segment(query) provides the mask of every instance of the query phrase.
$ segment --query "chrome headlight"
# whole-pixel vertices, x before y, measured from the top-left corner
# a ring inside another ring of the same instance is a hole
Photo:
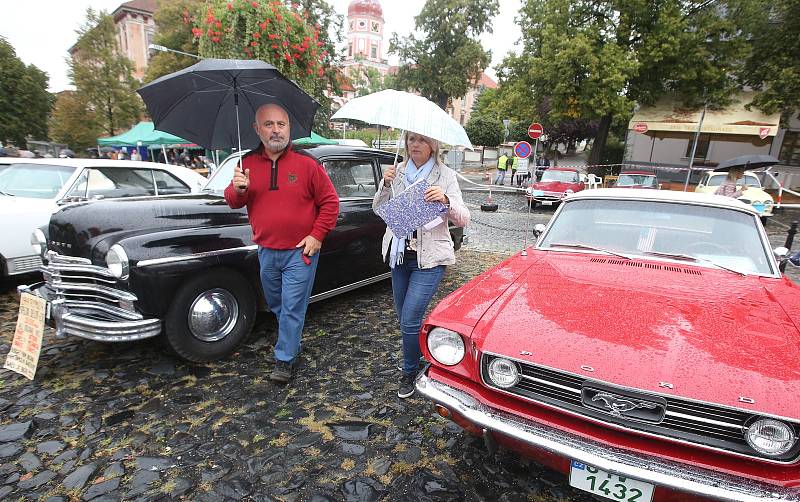
[[[41,229],[36,228],[32,233],[30,237],[30,243],[32,248],[37,255],[44,257],[47,250],[47,241],[45,236]]]
[[[465,348],[464,343],[461,337],[457,332],[439,327],[436,327],[431,330],[427,338],[427,343],[428,349],[435,360],[440,363],[449,366],[458,364],[463,358],[465,354]]]
[[[118,244],[114,244],[109,250],[106,256],[106,263],[109,270],[113,276],[122,279],[126,279],[129,274],[129,260],[123,248]]]
[[[492,360],[488,367],[488,375],[491,382],[498,387],[503,388],[509,388],[517,384],[520,378],[520,372],[516,363],[510,360],[502,358],[497,358]]]
[[[789,451],[794,445],[797,439],[794,434],[792,427],[778,420],[766,418],[763,418],[756,421],[746,429],[745,438],[748,444],[755,450],[763,455],[772,456],[779,456]]]

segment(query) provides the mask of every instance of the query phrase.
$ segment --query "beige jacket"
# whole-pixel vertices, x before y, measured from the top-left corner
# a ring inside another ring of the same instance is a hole
[[[418,264],[420,268],[425,269],[441,265],[451,265],[455,263],[454,245],[447,224],[448,220],[459,227],[464,227],[470,222],[470,213],[464,203],[456,175],[452,169],[438,161],[434,166],[426,179],[429,184],[441,186],[449,201],[449,208],[446,214],[447,219],[429,230],[422,228],[417,229],[417,246]],[[381,180],[373,200],[373,210],[391,198],[393,190]],[[395,194],[402,192],[406,187],[405,170],[407,163],[403,162],[398,167],[397,174],[392,184]],[[391,239],[393,235],[387,227],[382,243],[382,255],[385,262],[389,251]]]

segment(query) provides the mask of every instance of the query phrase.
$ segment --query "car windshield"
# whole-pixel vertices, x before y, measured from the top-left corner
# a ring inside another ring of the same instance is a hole
[[[220,166],[215,171],[202,190],[211,191],[223,191],[230,183],[233,177],[234,169],[239,157],[234,155],[231,155],[221,162]]]
[[[643,174],[621,174],[618,179],[616,186],[630,186],[657,187],[657,180],[655,176]]]
[[[68,166],[25,163],[27,164],[11,164],[0,172],[0,192],[7,196],[13,196],[42,199],[54,199],[77,168]]]
[[[578,183],[578,173],[574,171],[564,171],[549,169],[543,172],[541,179],[541,182],[554,182]]]
[[[742,273],[770,275],[774,273],[770,252],[762,241],[755,216],[733,209],[688,204],[680,202],[646,201],[605,199],[568,201],[554,219],[538,247],[560,251],[574,251],[582,246],[624,255],[688,261],[714,265]]]
[[[760,180],[755,176],[750,174],[746,174],[737,180],[736,185],[761,188]],[[716,173],[709,176],[706,185],[712,187],[721,185],[725,180],[728,174],[722,173]]]

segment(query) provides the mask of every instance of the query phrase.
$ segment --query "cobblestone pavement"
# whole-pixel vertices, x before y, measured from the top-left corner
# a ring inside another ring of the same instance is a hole
[[[564,477],[506,451],[488,458],[481,442],[432,412],[428,403],[421,399],[398,400],[395,396],[398,373],[395,366],[399,353],[399,332],[391,314],[391,291],[388,281],[310,306],[301,363],[293,383],[282,388],[268,382],[276,324],[270,315],[261,315],[254,334],[237,354],[224,361],[205,365],[184,364],[165,354],[155,341],[108,345],[77,339],[57,340],[48,328],[35,382],[0,368],[0,500],[98,501],[125,500],[271,500],[302,501],[443,500],[566,501],[587,502],[593,499],[570,488]],[[465,282],[522,247],[526,224],[546,223],[554,210],[538,208],[528,216],[522,196],[493,194],[501,209],[496,213],[480,213],[479,206],[487,194],[466,192],[464,197],[474,213],[468,243],[458,256],[458,263],[449,269],[433,304]],[[16,317],[16,282],[0,282],[0,357],[8,352]],[[783,212],[768,227],[774,245],[782,244],[787,223],[800,218],[800,212]]]

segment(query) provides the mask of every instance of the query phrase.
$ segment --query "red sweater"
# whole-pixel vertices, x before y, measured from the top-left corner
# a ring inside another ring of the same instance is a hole
[[[231,184],[225,189],[224,196],[229,206],[234,209],[246,206],[253,233],[253,241],[263,247],[274,249],[292,249],[309,234],[321,241],[336,224],[339,208],[338,196],[326,172],[316,159],[306,154],[296,152],[289,146],[273,164],[263,146],[243,156],[243,170],[249,169],[249,189],[241,196]]]

